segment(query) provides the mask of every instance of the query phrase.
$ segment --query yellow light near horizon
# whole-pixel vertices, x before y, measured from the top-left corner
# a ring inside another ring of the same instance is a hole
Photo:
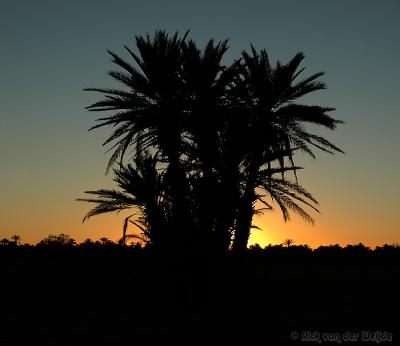
[[[261,215],[253,217],[253,224],[261,229],[252,229],[251,235],[249,241],[249,245],[258,244],[263,248],[269,244],[281,244],[287,239],[293,239],[295,244],[299,245],[303,244],[307,244],[313,247],[319,245],[322,239],[318,228],[305,222],[296,216],[292,216],[291,220],[286,222],[285,223],[280,213],[276,212],[271,212]]]

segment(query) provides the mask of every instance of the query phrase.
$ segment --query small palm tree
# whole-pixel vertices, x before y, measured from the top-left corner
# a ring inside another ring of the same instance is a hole
[[[283,245],[287,246],[289,248],[292,244],[293,246],[294,241],[291,239],[286,239],[283,243]]]
[[[137,211],[126,218],[123,227],[123,244],[127,237],[131,239],[132,235],[128,237],[126,233],[129,222],[135,225],[141,232],[136,236],[141,239],[147,239],[155,245],[159,245],[168,237],[169,205],[169,201],[164,198],[163,174],[157,171],[156,166],[157,160],[146,151],[136,160],[136,167],[129,164],[114,170],[115,177],[114,180],[121,190],[104,189],[93,191],[87,191],[88,194],[96,195],[98,198],[83,198],[77,200],[98,204],[84,217],[83,223],[89,218],[96,215],[112,212],[118,212],[124,210],[134,209]],[[135,220],[132,220],[133,216],[137,216]]]
[[[20,236],[15,234],[16,235],[12,235],[11,238],[14,242],[15,245],[17,246],[20,241],[21,237]]]

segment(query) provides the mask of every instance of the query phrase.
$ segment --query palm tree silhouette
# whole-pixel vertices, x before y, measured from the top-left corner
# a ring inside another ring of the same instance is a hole
[[[186,196],[188,192],[184,170],[181,163],[181,157],[184,143],[183,138],[184,120],[186,116],[184,108],[182,70],[182,47],[187,34],[180,39],[177,32],[172,38],[163,31],[157,31],[153,37],[136,36],[137,55],[126,46],[124,46],[136,64],[137,68],[109,50],[114,62],[126,72],[109,72],[110,76],[130,88],[129,92],[121,90],[90,88],[85,90],[96,91],[106,94],[106,99],[87,107],[92,111],[102,111],[111,110],[119,112],[111,116],[98,119],[102,122],[91,129],[109,125],[116,126],[116,129],[104,144],[116,141],[114,145],[115,150],[110,159],[107,170],[119,159],[121,162],[128,147],[133,147],[137,156],[144,150],[152,148],[158,153],[161,161],[167,164],[165,175],[165,181],[169,188],[172,210],[172,231],[178,232],[188,226],[189,218],[184,218],[187,213]]]
[[[91,129],[111,125],[117,128],[104,144],[114,143],[115,150],[110,159],[107,170],[119,159],[121,162],[128,147],[134,147],[136,157],[142,152],[150,148],[156,152],[160,162],[166,165],[164,181],[165,191],[171,205],[171,232],[175,232],[175,241],[181,239],[186,243],[196,241],[195,230],[200,228],[209,236],[215,235],[216,212],[215,199],[210,192],[216,193],[215,182],[218,178],[215,174],[215,166],[220,150],[218,143],[219,132],[224,121],[222,114],[226,86],[233,76],[232,69],[225,69],[221,64],[221,59],[227,48],[227,41],[216,43],[211,39],[202,52],[193,41],[186,42],[186,34],[179,38],[177,32],[172,38],[163,31],[157,31],[153,38],[136,36],[137,54],[125,47],[136,64],[137,68],[110,51],[114,63],[126,72],[109,72],[110,75],[130,88],[130,92],[113,89],[88,88],[84,90],[100,92],[106,94],[106,99],[87,107],[91,111],[118,111],[118,113],[100,119],[100,123]],[[197,193],[198,200],[196,208],[190,210],[188,196]],[[194,160],[198,163],[197,167],[186,164]],[[196,177],[197,174],[202,174],[201,185]],[[229,244],[229,238],[225,232],[224,242]],[[187,174],[192,175],[191,180],[186,179]],[[197,181],[196,187],[190,184]],[[196,210],[197,216],[192,214]]]
[[[11,238],[14,242],[15,245],[17,246],[20,241],[20,239],[21,239],[19,235],[12,235]]]
[[[228,111],[226,97],[227,89],[234,79],[236,71],[236,63],[229,67],[224,66],[221,61],[228,48],[226,40],[216,43],[211,38],[202,51],[192,39],[183,46],[183,66],[185,85],[185,92],[187,96],[186,106],[188,113],[186,132],[191,144],[186,153],[189,158],[189,162],[196,162],[189,166],[194,178],[191,185],[195,201],[196,217],[200,234],[208,239],[215,249],[225,250],[229,247],[230,239],[230,228],[233,222],[231,209],[228,205],[231,201],[230,195],[233,191],[227,187],[227,181],[224,174],[226,170],[223,154],[222,140],[224,135]],[[220,203],[224,200],[224,208],[220,208]]]
[[[125,218],[123,230],[123,242],[125,242],[128,223],[129,221],[139,229],[140,233],[136,237],[157,245],[168,239],[170,235],[168,231],[171,210],[169,201],[164,196],[164,188],[163,183],[164,175],[156,170],[157,159],[146,151],[138,156],[135,167],[129,164],[118,169],[114,169],[115,176],[114,180],[121,190],[103,189],[92,191],[86,191],[86,193],[97,196],[97,198],[81,198],[77,200],[98,204],[83,218],[83,223],[89,218],[96,215],[112,212],[118,212],[123,210],[136,209],[138,215],[135,221],[131,220],[136,213]]]
[[[283,245],[287,246],[289,248],[292,244],[293,246],[294,241],[291,239],[286,239],[283,243]]]
[[[243,122],[244,136],[241,144],[245,163],[244,176],[244,184],[238,217],[234,243],[234,249],[241,250],[246,248],[251,226],[252,212],[252,205],[257,197],[255,191],[258,186],[258,176],[261,172],[268,178],[261,186],[267,191],[276,189],[276,182],[282,183],[284,187],[288,189],[288,184],[284,178],[284,172],[288,170],[293,172],[297,183],[296,171],[300,168],[294,165],[293,151],[300,150],[315,158],[311,146],[329,153],[342,152],[339,148],[324,138],[307,132],[302,123],[311,123],[334,129],[341,121],[335,119],[326,113],[335,109],[328,107],[310,106],[294,103],[296,99],[314,91],[324,89],[325,85],[317,80],[322,76],[322,71],[300,81],[296,82],[297,77],[304,69],[297,70],[305,55],[299,53],[286,64],[282,65],[279,61],[275,67],[271,66],[265,49],[257,52],[252,45],[250,54],[245,51],[242,52],[243,63],[239,66],[242,78],[236,81],[234,93],[240,101],[246,117]],[[282,206],[286,205],[291,211],[297,212],[308,221],[311,221],[309,215],[290,201],[292,197],[304,203],[305,202],[291,193],[280,195],[280,202],[275,198],[279,205],[286,222],[288,214]],[[274,186],[268,187],[272,174],[278,172],[270,168],[275,161],[283,177],[280,181],[275,180]],[[314,202],[317,202],[302,188],[297,192]],[[285,167],[285,158],[290,162],[290,167]],[[263,166],[269,169],[262,170]],[[292,190],[294,185],[289,185]]]

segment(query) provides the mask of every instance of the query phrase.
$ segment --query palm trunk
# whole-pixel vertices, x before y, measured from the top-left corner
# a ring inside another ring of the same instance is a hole
[[[240,200],[238,204],[238,211],[236,221],[236,226],[235,235],[233,243],[233,250],[237,252],[244,252],[247,248],[248,241],[250,236],[253,214],[253,204],[255,196],[256,180],[257,179],[258,167],[257,163],[253,163],[249,168],[249,172],[244,193]]]
[[[235,235],[233,243],[233,251],[238,252],[244,252],[247,248],[248,241],[250,236],[251,224],[252,226],[253,210],[252,205],[253,201],[252,198],[243,197],[241,201],[238,209],[238,213],[236,221],[236,226]]]
[[[214,179],[212,175],[212,169],[206,164],[204,164],[202,170],[203,174],[200,194],[201,196],[199,201],[200,215],[199,222],[200,232],[208,238],[213,231],[213,226],[215,219],[215,215],[216,211],[213,205],[215,203],[216,195],[215,197],[216,192],[215,189],[216,187]]]
[[[223,252],[227,252],[231,244],[231,230],[234,224],[236,215],[238,196],[237,198],[238,189],[236,185],[234,181],[225,181],[222,185],[220,200],[225,200],[223,208],[219,208],[220,210],[217,216],[216,224],[216,228],[215,232],[218,238],[218,243],[219,249]]]
[[[182,176],[182,172],[177,161],[173,160],[170,164],[168,168],[168,174],[169,178],[168,181],[170,189],[170,194],[172,206],[171,215],[172,230],[174,240],[178,243],[185,243],[183,231],[185,220],[184,204],[185,196],[183,187],[184,183]]]
[[[225,214],[226,206],[221,210],[221,201],[225,199],[223,184],[218,181],[220,173],[217,167],[218,158],[217,132],[209,129],[200,129],[197,137],[199,158],[200,158],[202,176],[201,180],[199,204],[199,228],[201,235],[203,250],[210,251],[216,253],[223,253],[229,245],[229,235],[228,238],[228,244],[226,247],[225,233],[226,227],[223,226],[226,222],[222,222]],[[214,145],[209,144],[214,142]]]

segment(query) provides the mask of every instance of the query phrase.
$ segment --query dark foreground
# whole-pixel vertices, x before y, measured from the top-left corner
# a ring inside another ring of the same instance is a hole
[[[380,253],[353,250],[348,253],[333,250],[317,253],[294,247],[277,251],[252,251],[240,257],[230,255],[222,258],[172,258],[168,256],[158,256],[140,251],[134,253],[100,250],[95,253],[84,253],[73,250],[6,253],[0,251],[0,310],[2,321],[0,328],[0,345],[145,345],[149,344],[230,345],[240,342],[244,345],[314,345],[323,344],[374,345],[378,344],[400,345],[400,258],[398,249]]]

